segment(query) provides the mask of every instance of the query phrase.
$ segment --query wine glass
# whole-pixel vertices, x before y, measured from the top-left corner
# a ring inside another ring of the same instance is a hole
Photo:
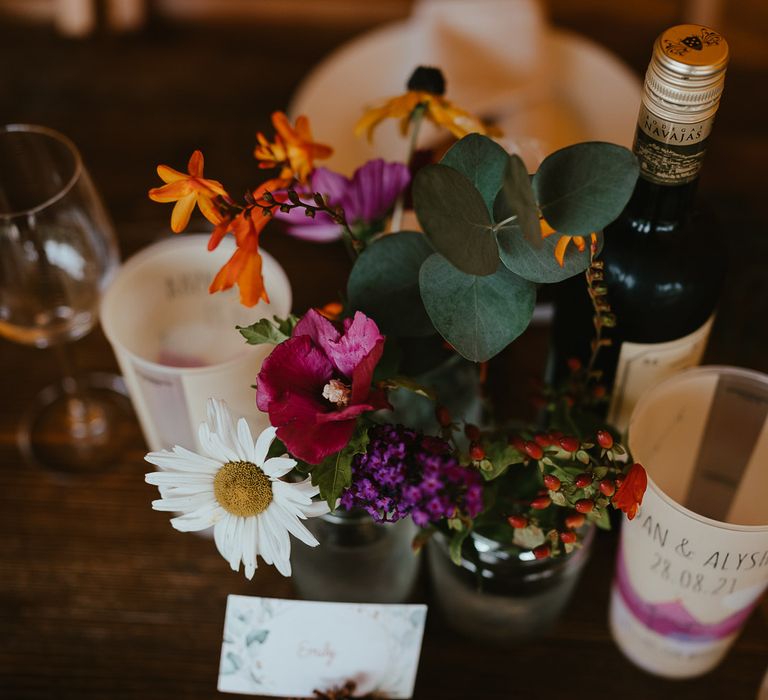
[[[61,367],[62,381],[43,390],[22,416],[17,436],[19,447],[28,461],[67,471],[89,470],[108,464],[119,445],[121,413],[131,408],[122,392],[119,377],[102,373],[80,376],[74,372],[67,344],[86,335],[95,325],[101,293],[120,262],[113,227],[74,144],[63,135],[43,126],[19,125],[0,126],[0,337],[39,348],[55,348]]]

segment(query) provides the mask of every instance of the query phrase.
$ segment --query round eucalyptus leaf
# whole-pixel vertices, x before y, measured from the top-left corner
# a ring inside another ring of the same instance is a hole
[[[485,202],[489,213],[493,215],[493,205],[502,184],[507,163],[509,157],[504,148],[490,138],[476,133],[472,133],[457,141],[445,154],[441,160],[441,164],[451,167],[464,175],[474,186]]]
[[[614,144],[599,142],[587,142],[573,145],[556,151],[545,159],[534,177],[533,186],[542,215],[554,229],[572,235],[586,235],[594,231],[601,230],[619,216],[632,194],[639,171],[637,159],[630,150]]]
[[[414,208],[421,225],[434,248],[462,272],[473,275],[491,275],[499,268],[499,256],[491,219],[486,204],[481,195],[471,182],[461,173],[446,165],[434,164],[422,168],[415,177],[413,187]]]
[[[422,265],[419,277],[422,300],[435,328],[463,357],[473,361],[486,361],[497,354],[524,331],[532,317],[535,300],[535,285],[501,266],[495,274],[486,276],[468,275],[458,270],[440,254],[432,254]]]
[[[553,283],[561,281],[585,271],[590,263],[589,237],[585,238],[585,246],[583,251],[579,251],[575,243],[571,240],[566,248],[563,267],[558,263],[555,256],[555,249],[563,234],[555,232],[539,242],[538,246],[532,245],[517,226],[508,226],[498,232],[497,237],[502,263],[510,270],[524,279],[537,283]],[[598,232],[598,250],[602,247],[603,235]]]
[[[505,168],[503,183],[494,203],[494,220],[497,224],[497,231],[510,225],[517,226],[523,233],[532,245],[537,246],[541,240],[541,228],[539,218],[539,211],[531,183],[531,178],[521,158],[515,154],[508,158]],[[510,224],[504,223],[514,216],[514,220]]]
[[[422,264],[434,251],[423,233],[409,231],[404,231],[384,236],[369,246],[357,259],[348,278],[347,291],[350,308],[360,310],[373,318],[385,334],[399,337],[424,336],[433,334],[435,330],[424,308],[419,291],[419,272]]]

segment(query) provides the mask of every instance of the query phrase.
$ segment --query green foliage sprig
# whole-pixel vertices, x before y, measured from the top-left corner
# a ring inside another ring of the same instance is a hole
[[[639,172],[636,160],[630,150],[612,144],[597,142],[579,144],[556,151],[544,160],[535,176],[530,178],[520,157],[507,154],[502,147],[487,137],[472,133],[456,143],[438,163],[420,169],[413,183],[414,208],[425,234],[405,230],[376,240],[358,257],[349,279],[347,291],[351,308],[364,311],[380,321],[382,329],[392,337],[419,337],[438,333],[463,356],[472,361],[487,361],[526,330],[533,313],[537,284],[556,282],[587,270],[592,251],[569,250],[561,268],[553,254],[560,237],[586,235],[599,231],[619,215],[630,196]],[[557,232],[542,240],[540,220],[543,216]]]

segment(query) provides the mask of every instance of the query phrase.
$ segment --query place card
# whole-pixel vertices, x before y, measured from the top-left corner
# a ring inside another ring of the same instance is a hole
[[[419,659],[427,609],[426,605],[373,604],[320,602],[228,595],[218,686],[218,691],[270,696],[309,698],[314,697],[314,691],[343,686],[348,680],[356,684],[355,696],[374,692],[382,697],[395,699],[412,697]]]

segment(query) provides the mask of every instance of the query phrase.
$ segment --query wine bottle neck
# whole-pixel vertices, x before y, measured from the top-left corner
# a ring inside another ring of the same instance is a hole
[[[665,185],[650,181],[641,175],[638,180],[635,189],[626,209],[631,218],[655,223],[654,230],[662,234],[666,231],[676,231],[682,227],[691,211],[698,182],[697,178],[683,184],[675,185]]]

